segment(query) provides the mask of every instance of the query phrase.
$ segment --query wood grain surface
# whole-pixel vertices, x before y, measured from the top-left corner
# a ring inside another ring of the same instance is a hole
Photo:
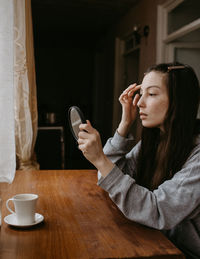
[[[0,259],[33,259],[58,258],[60,259],[104,258],[185,258],[181,252],[159,231],[137,224],[125,218],[103,190],[96,185],[97,177],[95,170],[64,170],[44,171],[17,171],[15,179],[12,184],[1,184],[2,212],[2,224],[0,230]],[[30,228],[23,229],[12,227],[6,224],[3,219],[9,213],[5,206],[6,200],[18,193],[35,193],[39,195],[37,206],[37,212],[43,215],[45,219],[43,223]]]

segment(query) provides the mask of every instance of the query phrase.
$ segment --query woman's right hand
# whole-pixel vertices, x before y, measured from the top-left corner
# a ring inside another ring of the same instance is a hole
[[[120,95],[119,100],[122,106],[122,116],[121,121],[117,130],[120,135],[126,137],[132,125],[136,118],[137,110],[137,104],[139,100],[140,96],[136,93],[141,87],[141,85],[133,84],[128,87],[128,88],[124,90],[122,94]]]

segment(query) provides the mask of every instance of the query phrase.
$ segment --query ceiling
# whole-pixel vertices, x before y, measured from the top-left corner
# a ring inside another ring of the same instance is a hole
[[[118,20],[129,11],[130,8],[137,4],[139,0],[31,0],[32,4],[33,22],[34,30],[38,31],[70,31],[77,32],[75,31],[90,32],[98,32],[103,31],[109,26],[114,23]]]

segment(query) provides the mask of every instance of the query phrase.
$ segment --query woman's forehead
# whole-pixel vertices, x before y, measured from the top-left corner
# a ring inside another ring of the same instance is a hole
[[[143,89],[148,87],[151,86],[157,86],[161,88],[164,86],[165,86],[164,81],[164,79],[163,81],[165,75],[163,73],[159,72],[152,71],[148,73],[144,76],[144,78],[143,79],[141,88]]]

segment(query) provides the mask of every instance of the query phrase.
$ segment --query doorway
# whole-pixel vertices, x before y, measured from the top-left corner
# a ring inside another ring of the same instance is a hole
[[[115,132],[121,119],[121,105],[118,100],[120,95],[129,85],[134,83],[138,83],[139,77],[139,71],[140,49],[140,45],[133,45],[129,48],[127,48],[126,39],[127,38],[116,38],[115,43],[115,57],[114,86],[113,115],[113,123],[112,127],[113,133]],[[139,119],[136,119],[136,120],[131,130],[131,131],[134,135],[136,139],[136,141],[139,140],[140,136],[140,124]],[[132,36],[131,34],[128,38],[128,41]]]
[[[140,52],[139,48],[133,51],[128,54],[124,54],[124,88],[128,87],[131,84],[136,83],[138,82],[139,70],[139,58]]]

